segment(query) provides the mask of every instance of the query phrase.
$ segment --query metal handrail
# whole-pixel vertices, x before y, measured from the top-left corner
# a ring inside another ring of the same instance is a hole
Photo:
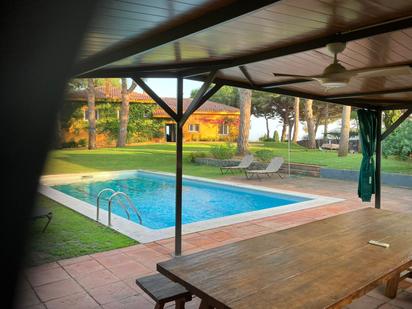
[[[111,205],[113,198],[117,196],[121,196],[125,197],[129,204],[132,208],[139,220],[139,223],[142,224],[142,219],[140,214],[127,194],[119,191],[112,194],[109,199],[108,208],[108,225],[111,226]],[[128,215],[128,219],[130,219],[130,216],[126,209],[122,206]]]
[[[111,192],[112,194],[111,196],[116,193],[116,191],[110,188],[105,188],[98,193],[97,197],[96,206],[97,208],[96,221],[99,221],[100,202],[100,198],[103,193],[106,192]],[[127,217],[130,221],[130,214],[127,209],[125,205],[120,201],[119,202],[119,203],[122,208],[126,213],[127,215]]]
[[[99,213],[100,205],[99,201],[100,203],[100,198],[103,193],[109,191],[113,194],[117,191],[112,190],[114,189],[108,188],[106,188],[102,190],[98,193],[96,201],[97,212],[96,217],[96,221],[99,221]]]

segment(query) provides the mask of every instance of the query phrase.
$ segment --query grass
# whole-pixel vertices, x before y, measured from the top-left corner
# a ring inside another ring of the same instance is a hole
[[[175,144],[145,144],[143,145],[124,148],[105,148],[91,151],[82,149],[64,150],[59,150],[51,152],[49,158],[44,174],[75,173],[84,172],[117,170],[130,169],[144,169],[169,172],[175,172]],[[354,170],[359,170],[362,154],[350,154],[345,157],[338,157],[336,152],[330,151],[309,150],[294,144],[291,150],[291,162],[311,164],[315,164],[330,168]],[[184,147],[184,174],[213,178],[221,177],[218,169],[214,167],[204,166],[191,163],[188,158],[190,152],[197,151],[208,151],[212,143],[186,143]],[[392,158],[383,158],[382,163],[382,169],[384,172],[412,174],[412,160],[403,161]],[[287,144],[261,143],[251,143],[251,152],[261,149],[269,149],[273,151],[274,155],[283,156],[287,161],[288,157]]]
[[[53,219],[44,233],[41,233],[47,219],[39,219],[34,222],[32,226],[31,235],[32,239],[29,248],[30,254],[26,263],[29,267],[62,259],[100,252],[128,246],[138,243],[137,242],[105,226],[79,214],[39,194],[37,204],[52,210],[53,214]]]

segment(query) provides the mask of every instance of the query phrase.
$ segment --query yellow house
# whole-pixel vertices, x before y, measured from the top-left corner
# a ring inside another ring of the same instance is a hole
[[[238,135],[239,119],[239,109],[234,107],[210,101],[206,101],[199,109],[190,116],[183,128],[185,141],[235,141]],[[130,102],[130,116],[129,128],[138,122],[144,132],[139,132],[139,127],[132,132],[128,139],[129,144],[145,141],[164,142],[175,142],[176,124],[147,94],[143,93],[132,92],[129,96]],[[79,90],[68,93],[60,118],[62,144],[68,147],[84,146],[87,141],[87,90]],[[107,85],[95,88],[95,93],[97,129],[97,146],[102,147],[115,145],[117,134],[115,128],[118,123],[121,100],[121,89]],[[176,98],[162,98],[172,109],[176,111]],[[185,111],[192,99],[183,99],[183,110]],[[111,133],[105,130],[105,126],[113,128]],[[152,128],[150,132],[146,132],[148,127]]]
[[[189,117],[183,128],[184,141],[235,141],[238,135],[239,117],[239,109],[234,107],[210,101],[206,101],[202,106]],[[175,123],[163,109],[159,108],[154,111],[153,116],[155,118],[164,120],[165,128],[165,141],[175,141]],[[161,98],[175,111],[176,111],[176,98]],[[191,103],[192,99],[188,98],[183,100],[183,110],[185,111]]]

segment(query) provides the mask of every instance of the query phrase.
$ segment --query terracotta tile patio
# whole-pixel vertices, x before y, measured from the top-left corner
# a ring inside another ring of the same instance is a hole
[[[23,277],[18,298],[21,308],[137,308],[142,309],[154,307],[153,301],[137,287],[134,282],[137,277],[155,272],[156,263],[172,258],[174,239],[167,239],[151,243],[137,245],[126,248],[64,260],[27,269]],[[301,177],[293,177],[280,180],[276,178],[262,181],[254,180],[246,180],[241,177],[231,176],[227,180],[302,192],[331,196],[346,199],[341,202],[329,205],[266,218],[204,231],[183,236],[183,248],[184,254],[192,253],[291,227],[338,214],[373,205],[368,203],[362,204],[356,196],[356,183],[350,182]],[[401,283],[397,298],[392,300],[384,297],[381,286],[355,301],[348,308],[356,309],[360,308],[405,309],[412,308],[412,280],[408,279]],[[412,190],[382,186],[383,208],[398,211],[412,213]],[[195,298],[186,308],[198,308],[199,300]]]

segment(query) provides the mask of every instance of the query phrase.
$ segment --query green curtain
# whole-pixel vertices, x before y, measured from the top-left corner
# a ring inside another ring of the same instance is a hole
[[[363,156],[360,169],[358,187],[358,195],[362,200],[364,202],[370,202],[372,194],[375,194],[375,165],[373,156],[376,148],[377,128],[377,115],[375,111],[365,110],[359,110],[357,111],[360,129],[360,136]]]

